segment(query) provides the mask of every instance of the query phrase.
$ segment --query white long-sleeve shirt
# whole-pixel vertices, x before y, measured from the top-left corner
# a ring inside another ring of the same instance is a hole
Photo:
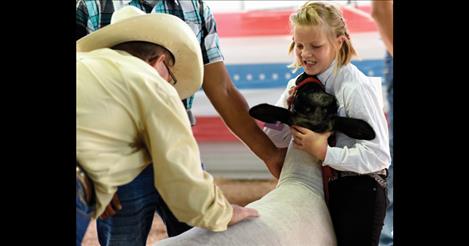
[[[337,170],[344,171],[350,171],[362,174],[374,172],[390,167],[391,159],[388,140],[389,139],[387,123],[385,117],[382,100],[383,100],[380,88],[375,81],[365,75],[350,63],[340,68],[334,73],[335,62],[325,71],[317,76],[325,87],[326,92],[330,93],[336,97],[339,105],[338,114],[339,116],[356,118],[361,119],[369,123],[376,133],[376,137],[372,140],[358,140],[351,138],[340,132],[336,132],[336,147],[328,146],[326,155],[323,165],[327,165]],[[263,128],[267,134],[278,147],[287,147],[291,139],[291,132],[288,126],[279,125],[277,129],[267,128]],[[277,106],[287,108],[288,90],[295,85],[296,77],[288,82],[287,87],[276,104]]]

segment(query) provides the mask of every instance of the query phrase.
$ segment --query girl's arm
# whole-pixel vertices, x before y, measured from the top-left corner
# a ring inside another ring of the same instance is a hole
[[[376,137],[372,140],[354,140],[340,133],[337,134],[337,144],[344,147],[327,147],[327,152],[324,160],[323,165],[328,165],[338,170],[347,171],[351,171],[359,173],[366,173],[375,172],[388,167],[391,161],[389,145],[388,127],[384,112],[382,100],[382,94],[377,91],[381,88],[375,85],[376,82],[368,78],[368,81],[361,83],[348,83],[344,89],[343,95],[345,116],[364,120],[369,123],[376,133]]]

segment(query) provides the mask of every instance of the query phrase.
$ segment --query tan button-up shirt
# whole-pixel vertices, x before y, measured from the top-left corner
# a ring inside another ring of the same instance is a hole
[[[142,60],[125,52],[108,49],[100,49],[90,52],[77,52],[77,133],[77,159],[94,182],[97,201],[94,217],[101,215],[119,186],[129,183],[149,164],[153,164],[155,186],[171,210],[179,220],[194,226],[202,227],[215,231],[225,231],[232,215],[232,208],[220,189],[215,185],[210,174],[202,170],[198,146],[193,136],[185,110],[175,89],[158,74],[156,70]]]

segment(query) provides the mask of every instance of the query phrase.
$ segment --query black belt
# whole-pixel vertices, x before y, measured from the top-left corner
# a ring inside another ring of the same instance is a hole
[[[350,176],[365,176],[363,175],[369,176],[376,180],[380,185],[382,188],[386,188],[387,184],[387,183],[386,179],[388,175],[388,171],[386,168],[372,173],[361,174],[349,171],[340,171],[333,169],[332,176],[330,180],[331,181],[335,180],[339,178]]]

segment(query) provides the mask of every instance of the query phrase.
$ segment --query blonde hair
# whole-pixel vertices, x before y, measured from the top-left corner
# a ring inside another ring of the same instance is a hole
[[[354,55],[358,54],[352,45],[346,25],[342,14],[338,8],[332,5],[320,2],[307,2],[294,14],[290,16],[290,23],[293,31],[295,26],[304,26],[308,25],[324,27],[327,32],[328,30],[328,39],[331,44],[335,38],[345,34],[346,39],[345,40],[336,54],[335,60],[337,61],[335,70],[349,63]],[[295,61],[287,67],[294,68],[294,72],[300,68],[302,63],[295,58]],[[288,53],[291,54],[295,46],[295,41],[293,40],[289,46]]]

